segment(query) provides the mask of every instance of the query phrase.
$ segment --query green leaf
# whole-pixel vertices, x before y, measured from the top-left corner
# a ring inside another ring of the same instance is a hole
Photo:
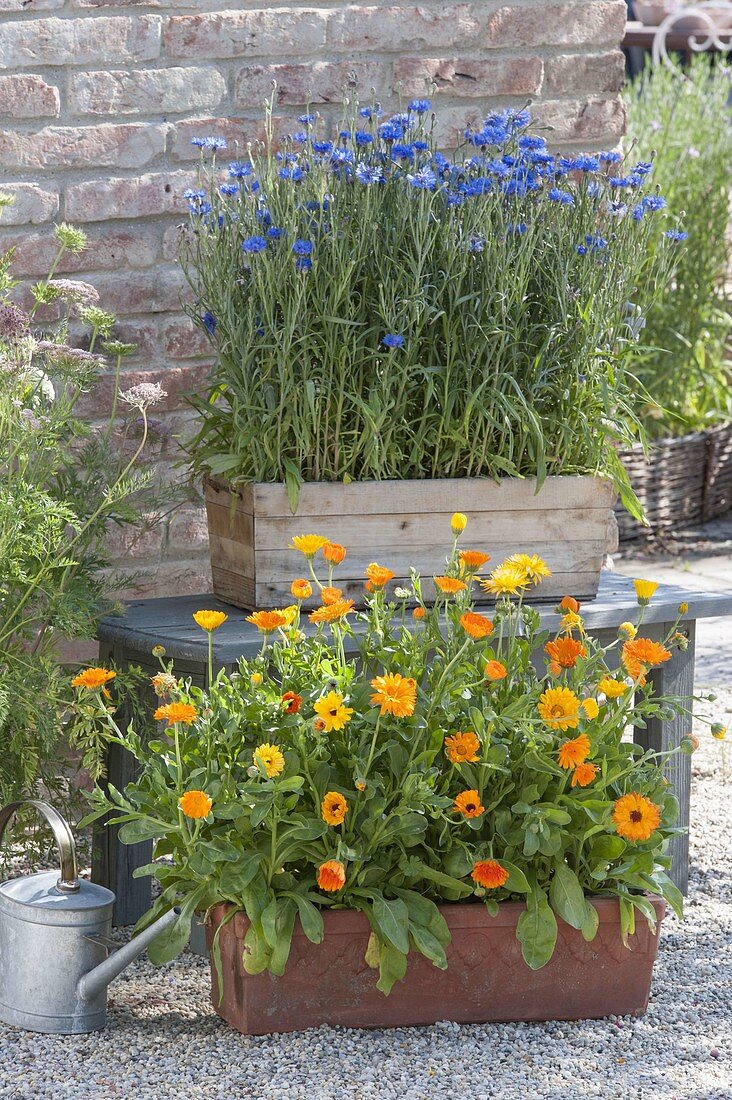
[[[522,946],[522,954],[525,961],[532,970],[540,969],[550,961],[555,947],[557,935],[557,925],[555,916],[543,892],[535,889],[529,896],[527,909],[520,917],[517,923],[516,935]]]
[[[181,906],[180,911],[175,921],[161,932],[149,945],[147,951],[151,964],[159,966],[171,961],[184,949],[190,938],[192,916],[206,890],[206,886],[203,884],[188,895]]]
[[[164,834],[165,830],[159,823],[153,822],[146,818],[142,818],[128,822],[120,827],[119,834],[120,841],[125,844],[132,844],[157,838]]]
[[[589,850],[589,858],[603,860],[607,862],[612,862],[620,857],[626,849],[627,844],[620,836],[606,835],[595,836]]]
[[[379,891],[373,890],[372,895],[372,910],[374,921],[379,939],[393,946],[397,951],[407,955],[409,947],[408,931],[409,919],[406,903],[399,898],[393,899],[386,899]]]
[[[219,872],[218,881],[221,892],[226,896],[239,899],[246,887],[250,884],[260,868],[264,855],[258,853],[246,853],[235,863],[227,863]]]
[[[663,897],[668,901],[676,915],[681,919],[683,916],[683,907],[684,901],[682,893],[669,877],[664,871],[657,871],[655,875]]]
[[[304,935],[313,943],[320,944],[324,937],[324,923],[322,915],[319,909],[304,897],[296,892],[287,892],[286,896],[292,898],[297,906],[301,925]]]
[[[559,863],[555,866],[550,885],[550,903],[556,914],[572,927],[580,930],[587,919],[587,905],[583,889],[574,871],[564,863]]]
[[[411,940],[418,951],[432,962],[439,968],[443,970],[447,968],[447,960],[444,948],[433,934],[425,927],[410,922],[409,931]]]
[[[591,902],[587,901],[585,919],[581,927],[581,932],[584,939],[589,942],[595,938],[599,927],[599,915],[596,908]]]
[[[516,865],[505,860],[501,859],[496,861],[502,868],[508,872],[509,877],[504,885],[504,889],[514,893],[529,893],[531,888],[529,883],[524,874]]]
[[[297,907],[291,898],[287,898],[279,902],[276,923],[276,937],[269,965],[270,972],[280,977],[284,972],[290,952],[295,920],[297,913]]]
[[[624,896],[619,896],[621,937],[623,943],[627,948],[629,937],[634,934],[635,928],[635,911],[631,898]]]
[[[377,983],[377,988],[386,995],[390,993],[394,983],[404,978],[407,967],[407,954],[401,952],[388,943],[379,943],[379,979]]]

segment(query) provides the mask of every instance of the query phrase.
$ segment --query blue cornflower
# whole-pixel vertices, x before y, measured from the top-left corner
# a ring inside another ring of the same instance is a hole
[[[296,259],[295,268],[298,271],[310,271],[312,268],[312,260],[308,257],[301,256]]]
[[[602,251],[607,247],[608,241],[604,238],[598,235],[587,234],[585,237],[585,243],[588,247],[590,251]]]
[[[410,144],[398,143],[394,143],[391,152],[394,158],[413,160],[414,156],[413,146]]]
[[[221,137],[212,137],[214,136],[201,139],[194,139],[191,144],[200,144],[201,148],[214,151],[221,150],[225,150],[227,147],[227,140]]]
[[[629,177],[612,177],[607,180],[609,187],[616,189],[625,189],[633,186],[633,180]]]
[[[307,133],[303,131],[299,131],[292,135],[292,140],[299,144],[303,144],[308,141],[308,137]]]
[[[294,182],[298,182],[302,180],[304,174],[302,169],[298,166],[291,167],[283,167],[278,170],[278,177],[284,180],[289,180]]]
[[[611,164],[619,163],[622,158],[620,153],[616,151],[602,151],[597,154],[599,160],[604,163]]]
[[[472,253],[478,253],[484,251],[485,239],[477,234],[471,238],[469,245],[469,251]]]
[[[228,173],[233,178],[244,178],[250,176],[252,173],[253,169],[251,165],[240,162],[230,162],[228,166]]]
[[[396,334],[387,334],[382,337],[382,344],[390,348],[402,348],[405,343],[405,339],[402,335]]]
[[[594,198],[598,197],[601,193],[601,188],[599,182],[595,180],[593,180],[588,183],[587,188],[587,193],[590,197]]]
[[[450,161],[443,153],[436,151],[433,155],[433,161],[439,171],[442,171],[449,167]]]
[[[341,164],[349,164],[353,162],[355,158],[354,151],[347,149],[333,149],[330,155],[331,163],[338,165]]]
[[[424,167],[414,174],[407,174],[407,179],[411,186],[418,189],[427,190],[434,190],[436,185],[436,174],[428,167]]]
[[[378,104],[373,107],[361,107],[358,113],[360,117],[367,119],[378,118],[382,116],[382,112]]]
[[[538,136],[522,135],[518,141],[519,148],[523,151],[543,151],[546,146],[546,142],[544,138]]]
[[[588,250],[586,246],[582,245],[578,245],[576,248],[577,255],[583,256],[587,254]]]
[[[618,201],[611,201],[608,205],[608,213],[613,217],[620,217],[624,216],[628,208],[626,204]]]
[[[275,226],[271,226],[267,231],[267,235],[269,239],[277,240],[281,238],[284,234],[284,229]]]
[[[331,152],[333,148],[333,143],[330,141],[312,141],[312,148],[315,153],[322,154],[327,154]]]
[[[292,249],[293,253],[299,256],[308,256],[312,254],[313,248],[312,242],[307,240],[298,238],[293,242]]]
[[[199,189],[187,188],[183,193],[182,197],[190,202],[198,202],[206,198],[206,191]]]
[[[308,125],[312,124],[315,120],[315,116],[311,114],[306,114],[298,116],[297,120],[300,124],[304,125]]]
[[[570,170],[589,172],[595,172],[599,170],[600,164],[598,157],[585,154],[580,154],[570,160]]]
[[[220,193],[225,196],[231,196],[237,194],[239,191],[239,186],[236,184],[222,184],[219,188]]]
[[[552,188],[548,193],[548,198],[550,201],[559,203],[563,205],[572,206],[574,205],[574,196],[569,192],[564,191],[558,188]]]
[[[659,195],[647,196],[642,199],[642,203],[646,210],[653,211],[664,209],[667,205],[666,199]]]
[[[527,231],[527,224],[523,222],[512,224],[508,224],[506,228],[507,235],[524,235]]]
[[[357,130],[355,133],[355,142],[357,146],[364,146],[373,142],[373,135],[365,131]]]
[[[389,142],[397,141],[403,136],[404,128],[401,121],[395,122],[393,120],[382,124],[378,128],[378,133],[382,140]]]
[[[193,137],[190,143],[194,146],[203,149],[205,145],[207,139],[200,137]]]
[[[490,145],[500,145],[504,143],[508,136],[508,131],[503,126],[485,126],[483,129],[477,132],[469,130],[465,130],[465,136],[468,142],[476,146],[482,147]]]
[[[493,181],[487,177],[477,177],[465,185],[464,193],[470,196],[476,196],[488,193],[491,189],[493,185]]]
[[[417,140],[412,143],[413,149],[417,151],[424,151],[428,150],[429,146],[427,142],[421,140]]]
[[[357,165],[355,174],[360,182],[367,185],[383,181],[383,170],[380,166],[370,165],[362,162]]]
[[[632,217],[634,221],[638,222],[644,218],[646,211],[646,209],[642,203],[639,203],[634,206],[632,213]]]
[[[189,208],[192,212],[200,216],[203,216],[211,213],[212,209],[211,203],[206,201],[202,201],[197,203],[190,203]]]
[[[202,316],[202,321],[207,331],[210,335],[214,335],[217,327],[217,319],[210,311],[206,311]]]
[[[244,252],[249,254],[262,252],[266,249],[267,243],[265,238],[261,236],[252,236],[242,241],[241,247]]]
[[[675,242],[682,242],[688,239],[690,233],[683,231],[673,230],[669,230],[664,233],[664,237]]]
[[[640,162],[632,168],[632,173],[639,176],[648,176],[653,170],[653,162]]]
[[[431,101],[428,99],[413,99],[409,104],[409,110],[421,114],[428,112],[431,106]]]

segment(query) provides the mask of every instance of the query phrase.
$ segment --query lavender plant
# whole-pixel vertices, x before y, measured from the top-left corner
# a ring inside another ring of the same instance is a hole
[[[451,159],[437,150],[429,101],[415,100],[404,113],[383,120],[378,107],[349,106],[336,138],[325,138],[314,115],[299,116],[297,131],[276,150],[271,134],[266,149],[220,165],[226,143],[216,138],[196,139],[203,151],[200,186],[187,192],[191,213],[181,259],[195,293],[194,320],[211,338],[217,356],[208,390],[193,399],[202,420],[190,450],[194,470],[238,481],[286,481],[294,501],[300,481],[478,476],[610,475],[630,502],[632,496],[612,445],[639,433],[627,356],[634,350],[634,308],[647,308],[655,286],[664,279],[674,241],[663,235],[674,225],[651,184],[651,163],[621,163],[618,153],[554,156],[541,136],[532,135],[527,110],[490,115],[481,130],[466,130],[464,144]],[[644,217],[625,217],[629,201]]]

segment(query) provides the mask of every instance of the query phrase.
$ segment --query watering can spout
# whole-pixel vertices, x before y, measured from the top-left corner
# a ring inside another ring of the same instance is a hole
[[[119,975],[152,941],[168,927],[175,922],[180,914],[180,909],[176,907],[172,909],[146,928],[126,944],[117,949],[105,960],[80,978],[76,989],[81,1001],[87,1002],[91,1001],[104,991],[113,979]]]

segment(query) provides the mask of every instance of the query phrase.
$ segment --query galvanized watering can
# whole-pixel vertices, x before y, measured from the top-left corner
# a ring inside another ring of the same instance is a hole
[[[177,919],[177,910],[171,910],[124,946],[118,946],[110,937],[115,894],[101,886],[78,878],[74,840],[68,824],[52,806],[38,799],[9,804],[0,811],[0,842],[11,815],[23,805],[31,805],[43,815],[53,831],[60,854],[60,877],[54,872],[43,872],[0,883],[0,1021],[32,1031],[67,1034],[82,1033],[103,1028],[106,1021],[107,986],[157,935]]]

